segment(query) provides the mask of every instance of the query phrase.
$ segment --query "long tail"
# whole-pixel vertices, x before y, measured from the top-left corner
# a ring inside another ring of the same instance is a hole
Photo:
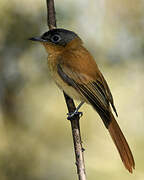
[[[85,95],[87,98],[89,103],[90,103],[100,116],[105,126],[108,130],[117,148],[123,163],[127,170],[132,173],[133,169],[135,168],[135,164],[133,156],[128,144],[121,130],[112,113],[110,108],[108,109],[102,108],[101,104],[99,102],[96,98],[94,100],[91,98],[86,94]]]
[[[111,116],[111,121],[108,127],[108,130],[117,148],[123,163],[124,163],[125,166],[128,171],[132,173],[133,169],[135,168],[135,164],[133,156],[128,144],[121,130],[112,113],[110,114]]]

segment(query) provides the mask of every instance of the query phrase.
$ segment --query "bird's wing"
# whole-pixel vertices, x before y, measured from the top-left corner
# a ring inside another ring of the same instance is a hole
[[[110,89],[106,81],[101,72],[100,73],[100,77],[101,81],[98,82],[101,84],[102,87],[104,84],[104,89],[107,97],[116,115],[118,118],[118,114],[115,107],[112,94],[111,93]],[[102,84],[101,82],[102,80]]]
[[[101,117],[103,117],[102,119],[106,127],[108,127],[110,119],[110,115],[109,110],[110,110],[109,103],[110,102],[106,92],[105,90],[105,86],[103,83],[103,81],[98,80],[100,79],[95,79],[95,80],[91,77],[85,74],[78,72],[75,68],[75,71],[72,67],[72,69],[66,64],[58,64],[57,67],[58,74],[59,74],[63,81],[67,83],[68,85],[73,87],[74,88],[79,92],[81,96],[83,96],[86,101],[90,103],[97,111]]]

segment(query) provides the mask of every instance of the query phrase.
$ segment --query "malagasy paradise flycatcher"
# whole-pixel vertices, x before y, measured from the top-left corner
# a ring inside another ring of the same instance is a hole
[[[57,28],[44,33],[42,36],[30,38],[30,40],[41,42],[44,46],[48,54],[48,66],[52,76],[59,88],[72,98],[80,101],[80,104],[74,113],[68,115],[68,119],[69,119],[79,112],[78,111],[81,105],[85,102],[91,105],[97,112],[101,118],[105,126],[108,130],[117,148],[121,158],[127,170],[132,173],[135,164],[133,156],[128,144],[119,126],[115,119],[114,115],[112,113],[112,108],[117,117],[117,112],[114,103],[112,95],[107,83],[104,77],[100,71],[93,57],[83,45],[82,41],[77,34],[71,31],[64,29]]]

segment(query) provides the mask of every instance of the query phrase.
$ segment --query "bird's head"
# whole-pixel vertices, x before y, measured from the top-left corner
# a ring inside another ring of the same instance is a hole
[[[35,41],[41,42],[45,47],[48,53],[52,53],[64,50],[66,48],[75,48],[82,43],[81,39],[79,38],[77,34],[71,31],[65,29],[61,29],[57,28],[58,29],[53,29],[46,32],[41,36],[39,37],[34,37],[30,38],[30,40]]]

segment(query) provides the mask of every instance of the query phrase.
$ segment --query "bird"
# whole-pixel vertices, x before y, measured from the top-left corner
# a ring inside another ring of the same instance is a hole
[[[126,169],[131,173],[132,173],[135,168],[135,164],[133,156],[129,146],[126,139],[123,134],[114,116],[112,110],[113,110],[117,117],[118,115],[114,103],[113,97],[109,87],[95,60],[88,50],[84,46],[82,39],[74,32],[66,29],[60,28],[56,28],[48,31],[44,33],[40,36],[30,38],[30,40],[40,42],[45,48],[48,55],[48,67],[51,75],[53,79],[60,89],[66,93],[70,97],[81,102],[74,112],[68,115],[68,119],[70,119],[76,114],[82,114],[78,111],[83,104],[86,103],[90,104],[99,115],[103,122],[106,128],[109,132],[116,147],[120,155],[122,161]]]

